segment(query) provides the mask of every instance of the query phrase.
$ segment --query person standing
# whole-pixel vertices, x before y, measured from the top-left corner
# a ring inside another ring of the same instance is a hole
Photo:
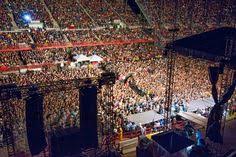
[[[119,140],[122,141],[123,139],[123,131],[122,127],[119,127]]]
[[[146,127],[143,127],[141,123],[140,122],[139,126],[141,130],[141,134],[144,135],[146,134]]]

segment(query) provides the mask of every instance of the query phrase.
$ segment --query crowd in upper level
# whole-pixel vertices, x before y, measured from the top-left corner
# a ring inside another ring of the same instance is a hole
[[[62,0],[45,0],[46,3],[53,16],[58,23],[61,28],[66,28],[72,25],[77,28],[88,28],[93,27],[94,24],[92,20],[84,10],[80,4],[77,0],[72,0],[68,1]]]
[[[0,43],[1,47],[0,50],[3,49],[9,49],[7,48],[26,46],[30,47],[32,44],[39,47],[42,46],[52,45],[59,44],[57,45],[68,43],[80,43],[85,42],[89,44],[90,43],[98,42],[123,41],[137,40],[141,39],[152,40],[152,35],[148,34],[141,28],[105,28],[107,29],[89,30],[57,30],[35,29],[27,30],[16,32],[0,32],[0,39],[3,41]]]
[[[30,44],[31,43],[31,39],[29,38],[28,33],[27,31],[20,31],[18,32],[0,32],[0,41],[1,39],[0,45],[0,49],[4,49],[18,46],[26,46]]]
[[[234,0],[222,1],[206,1],[202,0],[198,1],[189,1],[183,0],[173,1],[169,0],[165,1],[145,0],[138,0],[142,7],[145,11],[148,18],[155,27],[157,37],[158,36],[162,36],[165,38],[162,38],[163,44],[171,40],[172,34],[167,30],[174,27],[179,29],[177,36],[177,38],[181,38],[213,29],[224,26],[228,26],[235,27],[236,22],[233,11],[235,7]]]
[[[38,1],[20,0],[8,0],[8,4],[7,1],[5,4],[9,7],[9,11],[11,11],[14,17],[14,19],[19,28],[24,28],[28,27],[28,22],[32,20],[36,20],[43,21],[45,27],[49,27],[49,28],[53,27],[53,23],[51,18],[44,5],[42,1]],[[31,19],[25,19],[25,15],[26,17],[27,15],[31,16],[29,18]]]
[[[12,20],[9,15],[8,12],[6,4],[0,1],[0,30],[10,30],[13,25],[12,24]]]
[[[133,44],[135,45],[119,46],[115,46],[80,48],[72,50],[70,54],[68,50],[60,49],[52,49],[41,53],[36,51],[12,53],[6,53],[4,57],[1,57],[1,61],[9,62],[9,60],[13,62],[7,64],[21,64],[26,63],[28,64],[48,62],[71,61],[70,55],[77,53],[86,55],[97,54],[103,57],[105,65],[107,63],[107,68],[118,73],[118,78],[114,87],[114,111],[118,113],[123,113],[124,116],[149,110],[156,108],[163,110],[165,92],[166,70],[166,60],[162,53],[154,45],[140,44]],[[208,97],[210,96],[210,85],[207,76],[207,68],[209,63],[205,61],[191,59],[186,57],[176,56],[175,77],[174,100],[172,101],[180,104],[184,103],[185,107],[192,100]],[[78,68],[70,69],[67,65],[59,70],[57,66],[50,68],[42,69],[42,71],[30,71],[24,74],[10,74],[1,76],[1,84],[12,83],[16,83],[20,85],[26,85],[32,83],[46,83],[52,81],[63,80],[93,76],[99,76],[102,71],[97,65],[91,65],[76,67]],[[134,84],[146,93],[145,96],[137,94],[130,86],[131,83]],[[122,80],[132,73],[132,77],[128,81],[124,82]]]
[[[113,39],[120,39],[124,40],[136,38],[147,38],[151,36],[161,44],[162,46],[172,39],[172,33],[168,31],[171,28],[176,27],[180,28],[175,38],[181,38],[192,34],[201,32],[221,26],[235,26],[235,19],[233,15],[233,10],[235,7],[232,0],[222,2],[210,1],[208,5],[205,1],[197,1],[194,6],[192,1],[179,0],[178,3],[175,1],[138,1],[144,10],[145,15],[151,20],[150,30],[149,34],[143,32],[144,28],[149,25],[143,24],[140,20],[140,15],[135,14],[127,3],[118,0],[110,1],[93,1],[89,0],[81,1],[73,0],[69,2],[62,0],[56,2],[53,0],[43,0],[30,3],[26,0],[20,1],[2,0],[0,11],[3,13],[0,16],[2,22],[1,27],[5,27],[0,30],[12,30],[14,21],[19,28],[29,28],[24,18],[25,15],[30,15],[32,20],[39,20],[44,24],[44,28],[40,29],[24,31],[23,33],[13,33],[5,32],[5,34],[0,34],[3,41],[1,49],[7,46],[12,46],[18,43],[34,43],[37,45],[44,45],[57,43],[74,42],[93,41],[102,40],[107,41]],[[126,24],[120,29],[118,28],[117,21]],[[131,26],[143,26],[137,28],[129,27]],[[69,28],[78,29],[83,29],[81,30],[72,30]],[[60,29],[69,29],[68,31],[63,31]],[[47,30],[52,27],[57,29]]]

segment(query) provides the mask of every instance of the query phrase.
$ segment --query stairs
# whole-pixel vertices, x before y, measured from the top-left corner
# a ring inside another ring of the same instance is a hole
[[[23,65],[27,65],[27,62],[23,59],[22,54],[21,52],[18,52],[18,55],[20,59],[23,64]]]
[[[111,4],[106,1],[108,0],[104,0],[105,3],[111,8],[113,12],[117,14],[122,21],[127,25],[127,23],[120,15],[111,5]]]
[[[28,32],[27,35],[31,41],[31,43],[35,43],[32,37]]]
[[[123,154],[127,154],[133,152],[137,151],[136,150],[136,148],[138,144],[138,137],[130,139],[123,141],[122,140],[119,144],[120,149],[122,153]]]
[[[63,33],[62,35],[65,40],[67,43],[70,42],[66,35]]]
[[[57,22],[53,17],[45,2],[44,0],[40,0],[41,2],[44,6],[50,17],[53,22],[53,27],[56,28],[60,28],[59,24]]]
[[[98,26],[98,25],[95,21],[89,14],[85,8],[82,4],[81,5],[79,0],[77,0],[77,1],[79,5],[83,10],[89,17],[93,22],[94,24],[94,26]]]
[[[9,13],[8,14],[11,19],[11,22],[13,26],[13,28],[14,30],[19,29],[15,21],[12,13],[11,12]]]
[[[145,10],[143,5],[138,1],[140,0],[135,0],[135,2],[139,8],[143,15],[147,21],[150,26],[152,23],[151,19],[150,18]]]
[[[11,22],[13,26],[13,28],[14,30],[19,29],[19,28],[16,23],[14,19],[14,17],[11,9],[9,8],[7,9],[11,11],[8,12],[9,17],[11,18]],[[7,0],[4,1],[8,4],[9,4],[9,1]]]
[[[78,3],[81,8],[83,9],[84,13],[86,13],[93,22],[93,26],[91,27],[96,27],[97,26],[98,27],[99,26],[97,22],[90,16],[85,7],[81,4],[79,0],[77,0]],[[100,41],[101,40],[96,34],[96,32],[95,34],[93,30],[91,30],[97,40]]]

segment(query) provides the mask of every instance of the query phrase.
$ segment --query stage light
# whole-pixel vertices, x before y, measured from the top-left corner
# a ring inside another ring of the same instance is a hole
[[[32,20],[31,15],[29,14],[25,14],[24,16],[23,14],[23,19],[27,22],[31,22]]]

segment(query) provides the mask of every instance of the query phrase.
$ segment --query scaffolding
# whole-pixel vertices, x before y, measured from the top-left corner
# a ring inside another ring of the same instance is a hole
[[[1,86],[0,91],[0,95],[1,95],[0,99],[1,115],[3,123],[3,133],[5,141],[5,146],[7,149],[7,153],[9,157],[15,156],[17,152],[16,153],[15,145],[17,142],[14,137],[14,120],[16,119],[14,106],[11,102],[11,100],[16,99],[22,99],[27,98],[29,93],[29,89],[33,86],[37,86],[40,93],[45,95],[52,92],[66,91],[78,89],[83,86],[96,86],[100,90],[104,86],[105,92],[101,96],[99,92],[97,96],[105,97],[102,100],[101,105],[107,105],[103,107],[104,109],[108,108],[108,110],[103,110],[104,114],[109,116],[104,122],[106,127],[97,126],[103,129],[104,135],[107,139],[107,143],[100,143],[101,147],[97,149],[104,148],[109,150],[112,143],[114,123],[115,123],[113,112],[110,111],[113,109],[113,86],[115,82],[116,76],[114,73],[102,73],[100,77],[86,78],[79,79],[65,80],[55,81],[47,83],[40,83],[32,85],[17,86],[15,85],[5,85]],[[48,153],[43,152],[44,156],[46,156],[51,153]]]
[[[169,49],[164,50],[166,51],[167,61],[166,77],[165,92],[165,96],[164,113],[165,125],[164,125],[165,130],[169,130],[171,128],[167,126],[170,124],[171,108],[173,96],[174,80],[175,61],[175,57],[174,53]],[[169,29],[169,31],[172,35],[172,42],[176,39],[179,28],[177,28],[178,16],[178,3],[176,0],[175,5],[175,17],[173,20],[173,28]]]
[[[12,121],[13,123],[14,110],[12,104],[8,101],[3,101],[1,102],[0,103],[0,107],[2,111],[2,115],[1,115],[3,122],[3,142],[6,144],[8,156],[10,157],[14,157],[15,155],[15,144],[13,132],[13,126]]]
[[[175,61],[175,56],[172,51],[167,49],[165,53],[166,53],[167,57],[167,61],[166,65],[167,67],[166,76],[165,93],[164,115],[165,123],[165,130],[169,130],[168,124],[170,124],[171,108],[173,96],[174,80]],[[172,39],[174,42],[176,32],[179,30],[177,29],[174,29],[170,30],[172,33]]]
[[[235,42],[230,36],[227,40],[226,38],[226,43],[224,59],[221,61],[224,62],[220,64],[220,69],[221,67],[223,71],[221,75],[220,90],[220,95],[218,96],[222,97],[225,92],[227,92],[228,87],[232,84],[234,76],[234,70],[233,70],[229,68],[224,65],[231,57],[234,50],[233,50],[235,46]],[[221,134],[223,138],[224,136],[225,126],[228,112],[229,104],[229,102],[228,101],[225,105],[224,103],[222,108],[223,110],[223,116],[221,120]],[[217,152],[217,154],[221,154],[219,153]]]

